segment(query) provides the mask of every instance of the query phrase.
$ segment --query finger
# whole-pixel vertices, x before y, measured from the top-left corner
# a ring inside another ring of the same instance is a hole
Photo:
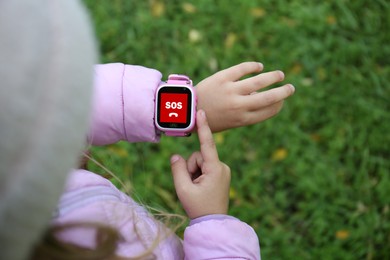
[[[178,193],[182,190],[185,190],[192,181],[189,173],[187,170],[187,165],[185,160],[179,155],[173,155],[171,158],[171,169],[174,182],[175,188]]]
[[[201,153],[199,152],[194,152],[189,158],[187,161],[187,169],[190,174],[193,174],[199,171],[203,162],[203,158]]]
[[[292,95],[295,91],[295,89],[293,85],[289,84],[283,86],[265,91],[242,97],[245,98],[245,103],[250,111],[256,111],[262,109],[262,108],[270,106],[283,100]]]
[[[280,101],[269,106],[256,111],[252,111],[246,114],[246,119],[245,125],[252,125],[261,122],[274,116],[279,113],[283,106],[283,101]]]
[[[211,130],[208,124],[205,112],[202,110],[198,110],[197,115],[197,128],[198,136],[200,144],[200,151],[202,155],[205,162],[210,162],[219,161],[216,147],[212,134]]]
[[[284,80],[284,76],[285,77],[283,72],[278,70],[279,71],[275,71],[263,73],[253,77],[242,80],[236,83],[237,88],[239,88],[241,94],[246,95],[259,90],[263,88],[267,87],[273,84]]]
[[[203,158],[200,152],[194,152],[187,161],[187,169],[191,177],[191,180],[194,180],[201,176],[202,174],[201,168],[203,163]]]
[[[249,74],[254,73],[258,73],[262,71],[263,69],[263,64],[258,62],[244,62],[226,69],[219,72],[215,74],[215,75],[224,79],[224,80],[231,81],[236,81],[240,79],[242,77]]]

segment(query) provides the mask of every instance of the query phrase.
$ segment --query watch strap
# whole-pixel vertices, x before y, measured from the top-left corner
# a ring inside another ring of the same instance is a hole
[[[168,77],[167,84],[178,85],[186,85],[190,87],[193,87],[193,85],[192,81],[188,76],[180,74],[170,74]],[[170,136],[182,137],[191,135],[191,132],[187,132],[169,131],[165,131],[165,135]],[[196,113],[193,113],[194,117],[194,121],[195,119]],[[197,99],[195,96],[195,101],[196,103]]]
[[[188,76],[180,74],[170,74],[167,81],[168,84],[179,85],[187,85],[193,87],[193,85],[192,81]]]

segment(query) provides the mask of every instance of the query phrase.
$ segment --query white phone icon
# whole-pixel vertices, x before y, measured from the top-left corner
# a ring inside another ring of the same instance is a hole
[[[175,116],[173,117],[178,117],[178,113],[169,113],[168,117],[169,116],[170,117]]]

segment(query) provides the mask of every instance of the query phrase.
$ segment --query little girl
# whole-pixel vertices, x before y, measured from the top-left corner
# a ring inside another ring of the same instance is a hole
[[[37,258],[81,259],[77,252],[89,252],[90,259],[150,258],[165,259],[224,259],[229,258],[260,259],[259,242],[253,229],[243,222],[227,214],[230,171],[228,167],[219,161],[211,133],[260,122],[278,113],[284,99],[293,93],[293,86],[287,85],[262,92],[257,91],[284,79],[283,73],[277,71],[259,74],[244,80],[238,80],[243,76],[262,71],[262,65],[255,62],[246,62],[219,72],[196,85],[198,99],[197,128],[200,144],[200,151],[193,154],[187,161],[177,154],[171,157],[172,173],[177,194],[191,222],[186,229],[183,242],[128,196],[117,189],[107,180],[93,173],[83,170],[70,170],[75,164],[86,134],[89,142],[96,145],[102,145],[124,140],[131,142],[146,141],[157,142],[160,137],[154,126],[154,93],[161,81],[161,75],[158,71],[138,66],[111,64],[95,66],[94,85],[89,71],[96,59],[95,49],[91,30],[83,10],[77,1],[2,1],[0,5],[1,80],[0,111],[1,196],[0,215],[0,259],[24,259],[32,255]],[[58,230],[49,245],[41,236],[49,224],[51,230]],[[114,246],[102,252],[104,242],[113,238]],[[92,95],[92,114],[89,108]],[[16,17],[25,17],[22,22]]]
[[[106,224],[118,230],[122,238],[115,253],[120,256],[131,257],[143,256],[144,252],[152,253],[158,259],[183,259],[224,258],[236,258],[257,259],[259,255],[259,245],[256,234],[247,224],[227,215],[230,172],[227,166],[220,162],[205,115],[204,110],[209,111],[206,117],[211,117],[209,121],[214,130],[223,130],[233,127],[248,124],[248,122],[233,120],[232,117],[243,118],[246,114],[266,112],[258,109],[262,112],[245,111],[245,106],[262,107],[272,106],[266,98],[262,99],[261,95],[270,95],[278,102],[289,94],[288,90],[289,86],[273,90],[281,91],[281,97],[268,92],[252,94],[255,90],[283,79],[283,75],[279,72],[265,73],[242,81],[238,79],[246,74],[261,71],[262,65],[255,62],[247,62],[217,73],[203,81],[196,88],[200,105],[205,110],[199,109],[197,114],[197,128],[200,144],[200,152],[196,152],[186,161],[178,155],[174,155],[171,160],[173,177],[178,197],[191,220],[190,226],[186,230],[182,243],[142,208],[130,198],[116,189],[108,180],[85,170],[76,170],[71,173],[53,221],[53,225],[65,225],[69,223],[99,223]],[[91,128],[87,139],[93,144],[102,145],[124,140],[131,142],[146,141],[154,142],[160,138],[153,123],[154,113],[154,94],[161,81],[161,75],[158,71],[142,67],[117,63],[95,66],[95,90]],[[86,248],[96,248],[96,234],[89,228],[74,228],[61,236],[63,241]],[[236,107],[228,103],[228,99],[244,99]],[[205,97],[210,99],[209,103],[204,102]],[[201,176],[196,178],[199,171]]]

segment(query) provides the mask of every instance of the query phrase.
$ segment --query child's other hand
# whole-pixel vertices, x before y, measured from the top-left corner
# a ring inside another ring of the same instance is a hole
[[[259,74],[255,76],[241,80],[239,79],[253,73],[260,73],[263,69],[263,65],[256,62],[245,62],[218,72],[202,81],[197,85],[198,105],[198,109],[202,109],[206,112],[211,130],[217,132],[232,128],[254,124],[265,120],[277,114],[281,109],[284,102],[282,101],[294,93],[294,87],[290,84],[275,88],[266,91],[256,92],[273,84],[284,80],[284,74],[280,71],[273,71]]]
[[[180,155],[173,155],[171,159],[171,165],[175,188],[179,199],[188,216],[192,219],[203,216],[213,214],[227,214],[228,209],[230,181],[231,177],[229,167],[220,161],[218,155],[214,140],[205,115],[204,110],[198,110],[197,115],[197,129],[200,145],[200,152],[194,152],[186,162]]]

